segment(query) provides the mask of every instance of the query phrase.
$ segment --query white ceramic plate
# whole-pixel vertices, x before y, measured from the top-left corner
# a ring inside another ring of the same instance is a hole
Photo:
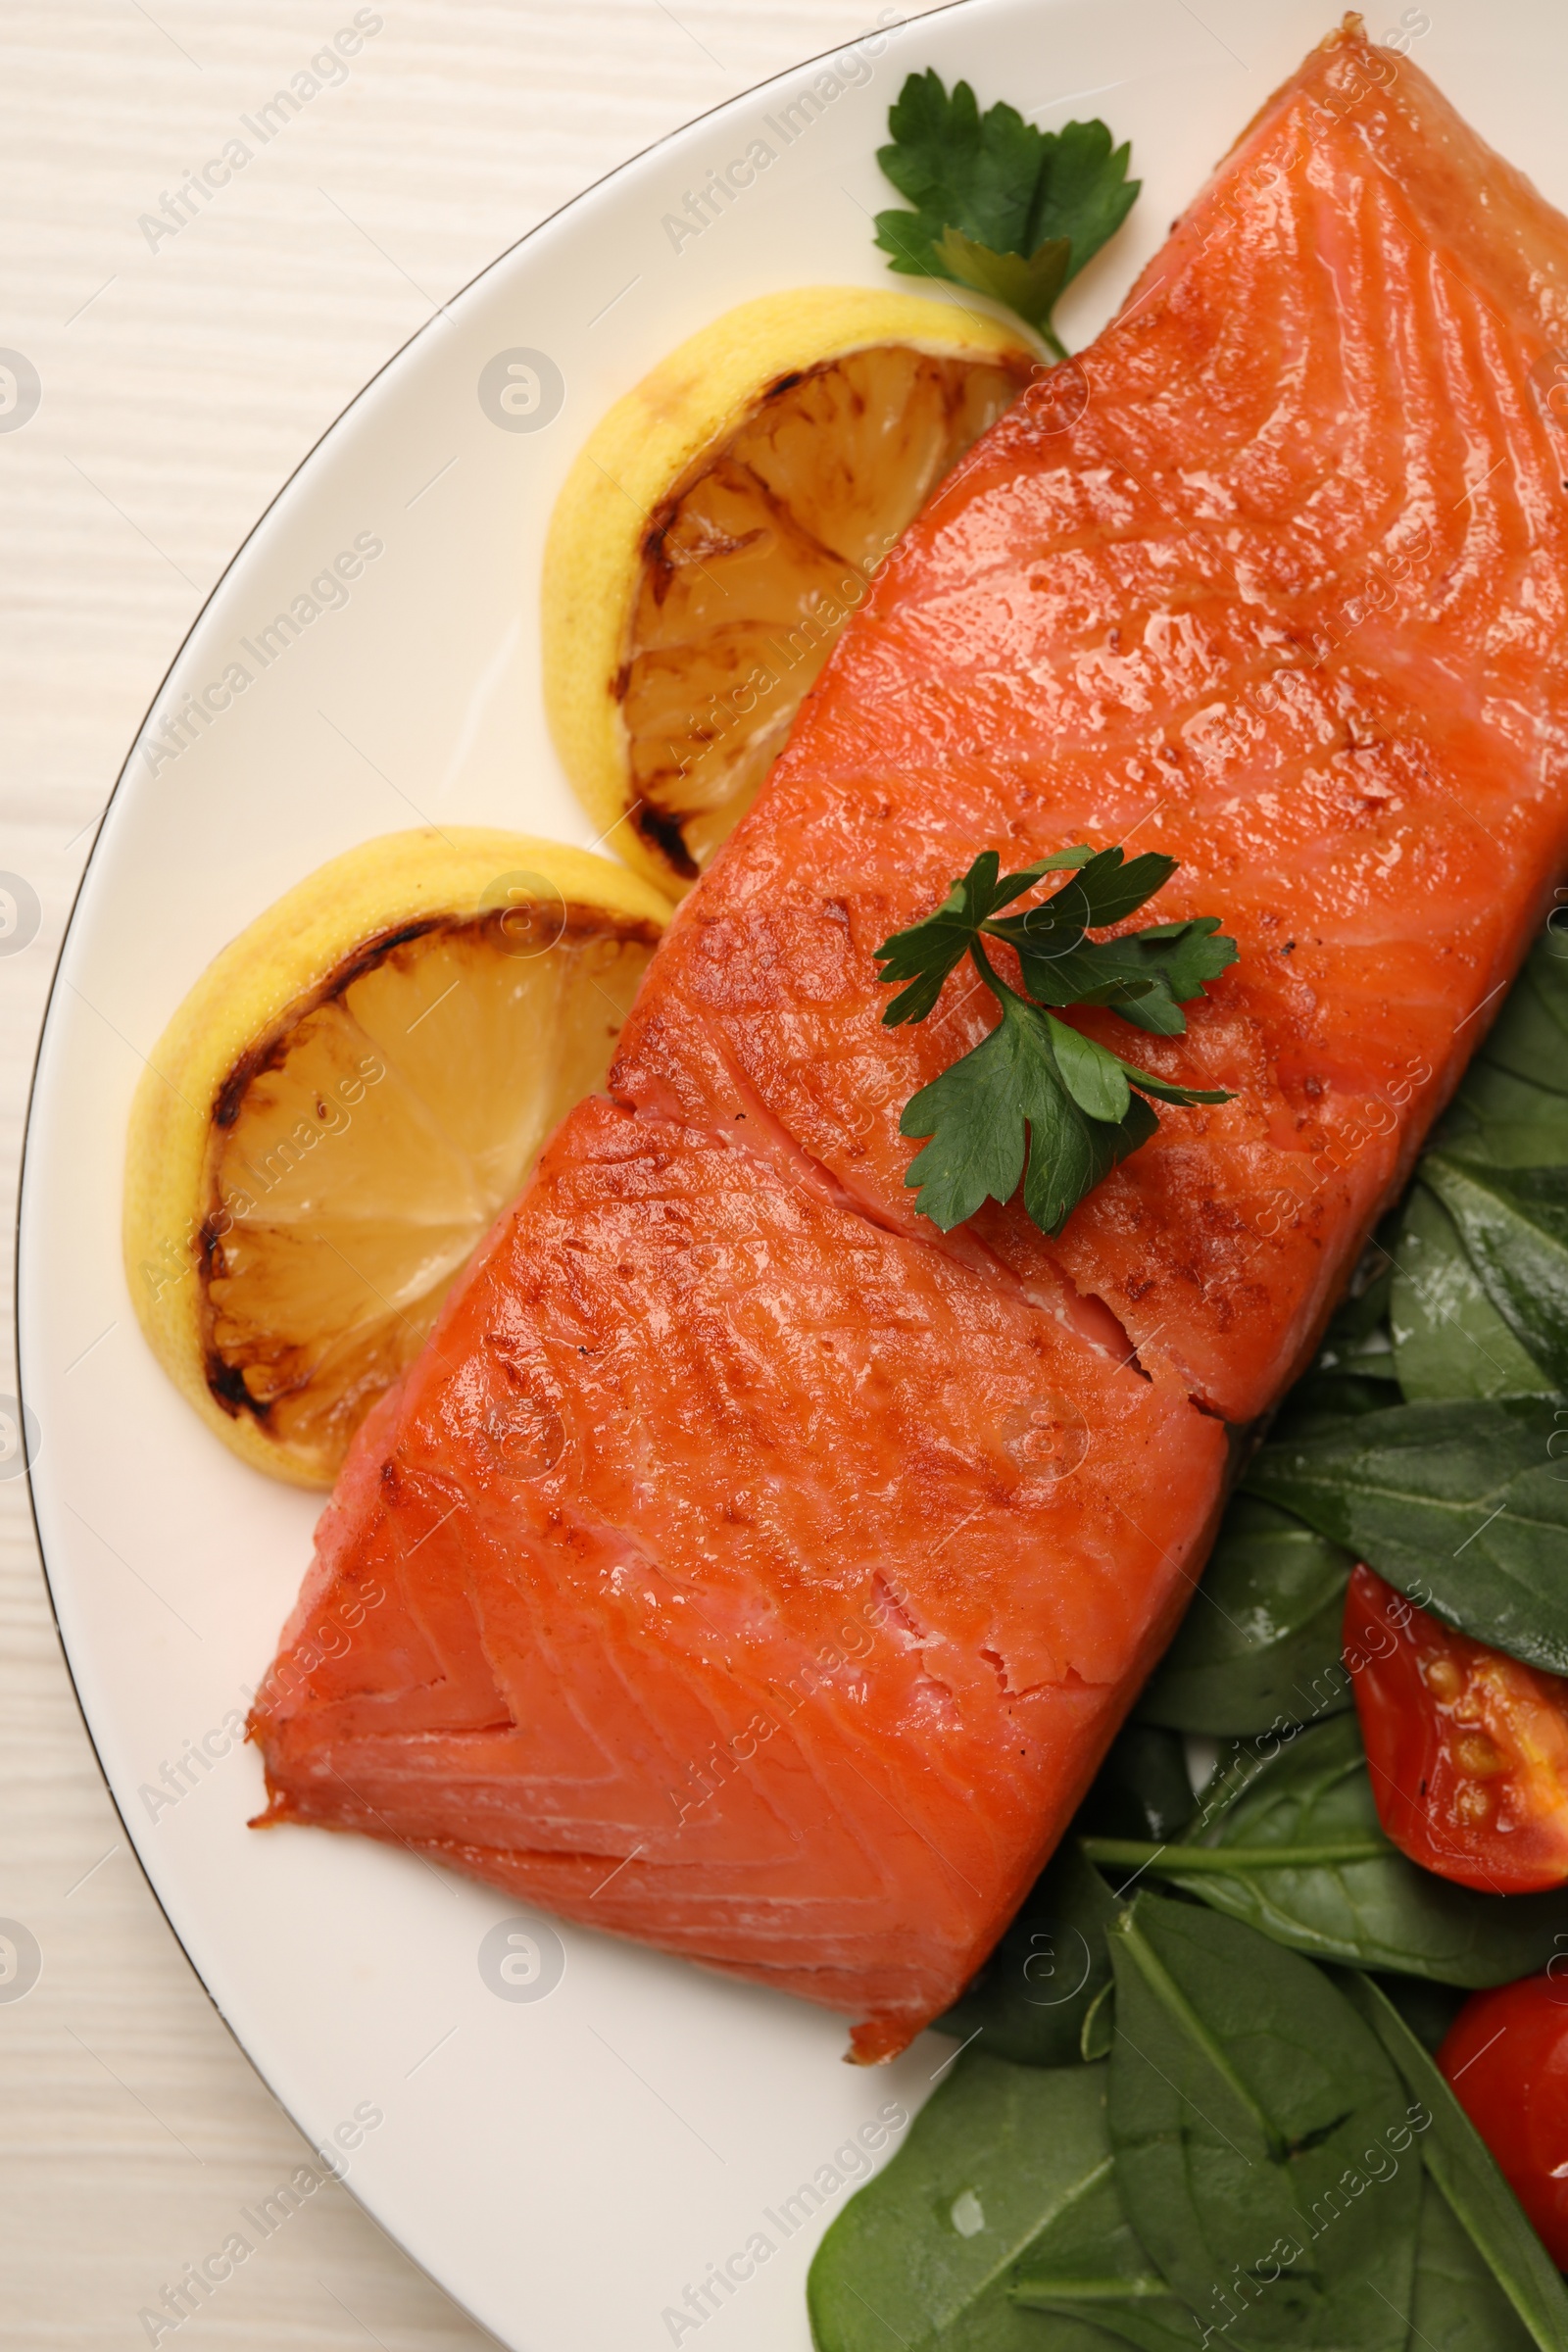
[[[573,1928],[563,1981],[541,2000],[499,1998],[479,1969],[480,1942],[515,1907],[401,1853],[317,1832],[247,1833],[262,1793],[259,1761],[226,1731],[264,1669],[309,1555],[316,1501],[241,1468],[206,1434],[154,1366],[137,1333],[118,1252],[122,1135],[142,1057],[213,953],[289,884],[361,838],[422,820],[502,824],[590,842],[545,735],[537,649],[536,582],[548,511],[575,447],[603,410],[678,339],[745,297],[808,281],[887,282],[867,217],[890,198],[873,160],[904,74],[932,65],[1050,125],[1101,112],[1132,145],[1145,191],[1127,230],[1082,278],[1060,322],[1072,344],[1090,339],[1208,169],[1330,19],[1320,0],[971,0],[786,76],[704,119],[597,186],[498,262],[406,348],[326,435],[245,543],[180,652],[116,789],[69,931],[44,1038],[29,1124],[19,1266],[23,1393],[36,1427],[35,1508],[61,1633],[103,1767],[154,1888],[214,1999],[267,2081],[318,2146],[367,2111],[379,2116],[349,2156],[349,2184],[391,2233],[505,2344],[540,2352],[649,2352],[698,2332],[669,2317],[713,2267],[736,2256],[702,2344],[798,2352],[808,2343],[803,2290],[811,2248],[850,2190],[834,2153],[888,2101],[911,2116],[954,2045],[931,2035],[878,2075],[845,2068],[839,2020]],[[1559,98],[1568,81],[1568,15],[1538,4],[1441,0],[1403,12],[1403,37],[1486,134],[1560,203],[1568,199]],[[664,216],[760,137],[775,157],[720,218],[677,242]],[[346,593],[262,666],[260,634],[354,545],[377,547]],[[543,406],[502,426],[480,397],[518,353],[545,354]],[[821,2209],[786,2234],[784,2201],[814,2180]],[[159,755],[171,719],[206,695],[183,749]],[[170,1764],[189,1785],[174,1802],[149,1796]]]

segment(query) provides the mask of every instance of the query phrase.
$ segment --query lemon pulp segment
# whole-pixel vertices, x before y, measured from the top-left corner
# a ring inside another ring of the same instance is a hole
[[[1027,383],[1041,362],[1023,330],[962,303],[844,285],[801,287],[738,305],[670,352],[599,420],[576,457],[553,512],[544,557],[541,605],[545,699],[552,734],[566,773],[604,841],[672,898],[687,889],[742,816],[786,739],[795,713],[879,564],[945,475]]]
[[[600,1085],[654,943],[648,927],[576,907],[551,950],[519,959],[507,947],[505,913],[434,926],[380,952],[238,1069],[220,1097],[211,1135],[205,1236],[207,1374],[216,1398],[265,1421],[274,1442],[333,1472],[360,1418],[421,1347],[449,1287],[503,1205],[517,1192],[543,1141],[576,1101]]]
[[[772,388],[737,431],[696,465],[658,513],[647,535],[619,687],[635,822],[689,876],[696,874],[750,806],[848,615],[862,598],[871,573],[942,478],[1018,394],[1018,374],[981,359],[935,356],[893,343],[851,353]]]

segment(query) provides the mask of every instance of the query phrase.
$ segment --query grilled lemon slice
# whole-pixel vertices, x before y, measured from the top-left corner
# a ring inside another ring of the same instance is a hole
[[[771,296],[738,307],[676,349],[603,418],[580,453],[558,500],[546,547],[543,589],[544,685],[553,737],[578,796],[616,853],[674,895],[686,889],[747,808],[786,738],[794,713],[877,564],[945,474],[1021,390],[1040,362],[1017,330],[947,302],[884,291],[826,286]]]
[[[126,1270],[139,1321],[160,1361],[211,1428],[249,1463],[300,1485],[330,1485],[356,1427],[422,1345],[448,1289],[567,1108],[602,1083],[623,1019],[668,911],[667,901],[622,866],[509,831],[404,832],[371,841],[320,868],[270,908],[220,954],[180,1005],[141,1077],[128,1133],[123,1234]]]

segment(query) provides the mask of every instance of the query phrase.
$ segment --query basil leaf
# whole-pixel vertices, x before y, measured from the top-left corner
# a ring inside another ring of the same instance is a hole
[[[1117,1838],[1150,1838],[1159,1842],[1178,1834],[1192,1817],[1195,1799],[1183,1740],[1171,1730],[1134,1722],[1125,1726],[1113,1742],[1074,1821],[1074,1830]]]
[[[1232,1503],[1189,1612],[1138,1705],[1141,1719],[1188,1734],[1245,1738],[1279,1725],[1345,1710],[1354,1699],[1341,1660],[1341,1628],[1351,1556],[1285,1511],[1246,1494]]]
[[[1278,1445],[1327,1434],[1348,1422],[1385,1411],[1399,1398],[1396,1378],[1383,1376],[1381,1370],[1366,1371],[1361,1368],[1380,1359],[1358,1354],[1353,1360],[1356,1369],[1309,1370],[1289,1392],[1273,1424],[1272,1439]],[[1380,1360],[1393,1368],[1392,1352]]]
[[[1391,1322],[1398,1380],[1406,1400],[1497,1396],[1541,1392],[1545,1384],[1540,1367],[1515,1338],[1487,1294],[1449,1214],[1436,1195],[1419,1183],[1412,1189],[1395,1250],[1396,1265],[1391,1295]]]
[[[1469,1997],[1463,1989],[1401,1974],[1385,1974],[1376,1980],[1403,2022],[1429,2051],[1436,2054]]]
[[[1090,1840],[1088,1854],[1105,1867],[1146,1868],[1215,1909],[1312,1958],[1403,1973],[1472,1989],[1503,1984],[1545,1966],[1568,1925],[1568,1894],[1499,1897],[1465,1888],[1417,1867],[1388,1840],[1380,1824],[1356,1719],[1348,1714],[1315,1725],[1267,1757],[1244,1750],[1216,1777],[1184,1842],[1112,1851],[1104,1841]]]
[[[1038,2352],[1056,2352],[1057,2344],[1078,2344],[1077,2327],[1092,2316],[1097,2352],[1109,2352],[1110,2343],[1132,2345],[1135,2352],[1200,2352],[1204,2339],[1203,2326],[1189,2307],[1173,2295],[1152,2299],[1132,2295],[1117,2299],[1098,2294],[1069,2300],[1028,2298],[1026,2307],[1038,2313],[1048,2313],[1073,2330],[1060,2336],[1054,2328],[1048,2332],[1038,2327],[1032,2341]]]
[[[1530,2352],[1532,2338],[1494,2278],[1490,2267],[1433,2179],[1427,2178],[1424,2187],[1411,2329],[1412,2352]]]
[[[1484,1047],[1483,1059],[1524,1080],[1568,1098],[1568,940],[1549,930],[1534,948]]]
[[[1411,2118],[1419,2132],[1422,2161],[1454,2211],[1540,2352],[1561,2352],[1568,2339],[1568,2290],[1491,2155],[1436,2065],[1379,1987],[1366,1978],[1348,1971],[1335,1980],[1391,2057],[1412,2097]]]
[[[1163,2278],[1240,2352],[1280,2344],[1345,2352],[1405,2352],[1419,2213],[1420,2166],[1399,2160],[1394,2141],[1406,2127],[1404,2086],[1376,2039],[1322,1971],[1231,1919],[1143,1893],[1109,1935],[1117,2000],[1107,2117],[1122,2193],[1133,2227]]]
[[[1422,1163],[1423,1176],[1449,1213],[1487,1294],[1516,1339],[1546,1376],[1536,1385],[1568,1391],[1568,1165],[1493,1169],[1441,1152],[1428,1152]]]
[[[1180,2342],[1185,2352],[1193,2352],[1192,2313],[1153,2269],[1128,2221],[1113,2163],[1107,2161],[1102,2176],[1035,2240],[1009,2291],[1013,2303],[1103,2327],[1117,2328],[1116,2306],[1131,2305],[1161,2345]],[[1129,2339],[1139,2344],[1147,2339],[1142,2329]],[[1139,2306],[1166,2307],[1139,2315]]]
[[[1246,1489],[1292,1511],[1353,1552],[1409,1596],[1472,1637],[1556,1674],[1568,1673],[1568,1578],[1563,1574],[1568,1519],[1568,1451],[1550,1397],[1412,1403],[1263,1447],[1247,1471]]]
[[[1084,1858],[1074,1838],[1061,1845],[986,1964],[936,2029],[966,2040],[982,2033],[985,2054],[1034,2066],[1058,2067],[1078,2062],[1084,2017],[1111,1977],[1103,1934],[1120,1908],[1100,1875]]]
[[[1013,2305],[1007,2292],[1040,2239],[1111,2173],[1104,2110],[1106,2068],[1022,2068],[976,2052],[962,2056],[918,2115],[905,2144],[885,2170],[855,2196],[830,2226],[811,2266],[807,2291],[814,2346],[825,2352],[1107,2352],[1105,2338],[1091,2326],[1047,2328],[1039,2317]]]
[[[1385,1219],[1366,1246],[1351,1280],[1350,1287],[1330,1320],[1317,1360],[1318,1367],[1325,1369],[1344,1364],[1376,1343],[1375,1336],[1387,1314],[1393,1267],[1388,1245],[1396,1224],[1396,1216]]]
[[[1484,1057],[1471,1064],[1456,1099],[1434,1133],[1431,1147],[1502,1167],[1556,1164],[1568,1159],[1568,1094],[1516,1075]]]

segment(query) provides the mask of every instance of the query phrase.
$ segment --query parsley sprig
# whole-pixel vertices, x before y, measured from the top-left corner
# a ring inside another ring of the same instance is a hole
[[[1184,1034],[1183,1006],[1238,958],[1238,948],[1212,915],[1146,927],[1113,940],[1092,941],[1088,933],[1122,922],[1166,883],[1177,861],[1154,852],[1128,859],[1119,845],[1098,852],[1079,844],[1004,876],[996,851],[982,853],[932,915],[886,940],[876,952],[884,984],[901,986],[882,1018],[890,1026],[923,1021],[935,1007],[946,982],[967,956],[1000,1007],[1002,1019],[983,1041],[911,1098],[900,1121],[903,1135],[930,1139],[906,1173],[919,1211],[946,1232],[972,1216],[987,1199],[1010,1200],[1022,1176],[1025,1211],[1045,1233],[1058,1234],[1073,1208],[1108,1170],[1155,1133],[1159,1121],[1144,1095],[1181,1106],[1227,1102],[1229,1094],[1175,1085],[1124,1060],[1047,1009],[1076,1004],[1103,1005],[1151,1035]],[[1024,992],[1000,977],[982,942],[998,939],[1015,951]],[[1071,876],[1053,896],[1020,913],[1002,915],[1049,873]]]
[[[1141,182],[1127,180],[1130,146],[1112,149],[1111,134],[1102,122],[1069,122],[1058,132],[1043,132],[1003,102],[981,114],[971,86],[960,80],[950,95],[935,70],[908,76],[888,117],[892,142],[878,151],[879,167],[914,211],[890,210],[876,216],[876,241],[899,272],[950,279],[995,298],[1033,326],[1057,359],[1068,356],[1051,324],[1053,309],[1065,286],[1120,226],[1140,192]]]

